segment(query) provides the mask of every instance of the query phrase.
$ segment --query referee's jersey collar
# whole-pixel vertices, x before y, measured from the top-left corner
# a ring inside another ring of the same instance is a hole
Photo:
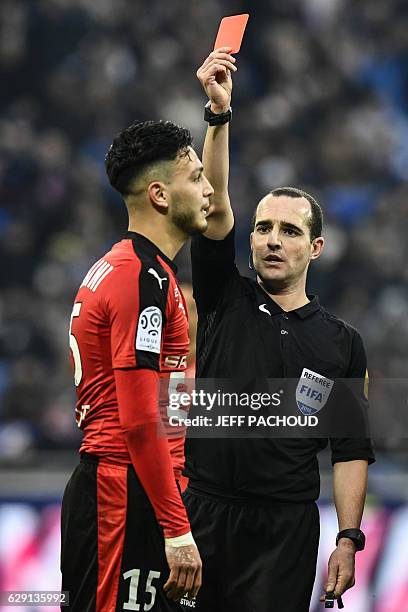
[[[318,297],[312,295],[308,295],[309,302],[305,305],[295,310],[291,312],[293,312],[302,319],[306,318],[320,309],[320,305]]]
[[[177,267],[175,263],[158,248],[156,244],[143,235],[132,231],[128,231],[125,236],[125,239],[131,239],[135,243],[136,247],[138,247],[142,250],[155,257],[158,256],[165,261],[165,262],[172,270],[176,275],[177,271]]]
[[[272,315],[277,314],[294,314],[303,320],[320,309],[320,305],[318,297],[313,295],[307,295],[307,297],[310,301],[302,307],[289,311],[283,310],[278,303],[273,300],[257,283],[258,287],[264,296],[265,294],[268,299],[269,297],[268,307]]]

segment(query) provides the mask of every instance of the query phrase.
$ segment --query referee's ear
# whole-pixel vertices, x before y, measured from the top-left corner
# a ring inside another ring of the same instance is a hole
[[[324,247],[325,241],[323,237],[317,237],[312,241],[311,246],[311,255],[310,260],[314,260],[319,258],[322,252]]]

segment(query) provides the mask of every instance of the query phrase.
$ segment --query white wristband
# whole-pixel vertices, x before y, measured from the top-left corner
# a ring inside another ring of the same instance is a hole
[[[181,536],[180,536],[172,538],[165,538],[165,545],[168,546],[176,548],[179,547],[192,545],[196,545],[193,537],[191,531]]]

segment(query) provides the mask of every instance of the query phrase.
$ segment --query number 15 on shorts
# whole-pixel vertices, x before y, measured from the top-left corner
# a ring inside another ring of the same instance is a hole
[[[158,571],[150,570],[147,579],[145,589],[145,593],[150,597],[150,601],[146,601],[141,608],[142,603],[138,603],[138,593],[141,569],[131,569],[123,574],[123,578],[126,580],[130,579],[129,590],[129,599],[123,606],[123,610],[138,611],[142,610],[147,612],[152,609],[155,603],[157,590],[156,591],[156,586],[153,585],[153,581],[160,578],[161,573]]]

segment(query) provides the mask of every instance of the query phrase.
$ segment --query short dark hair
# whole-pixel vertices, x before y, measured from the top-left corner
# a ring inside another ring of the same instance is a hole
[[[181,154],[185,153],[192,144],[192,136],[188,130],[169,121],[137,121],[121,131],[114,139],[105,158],[105,167],[111,185],[122,195],[130,194],[130,184],[144,170],[150,165],[158,162],[174,160]]]
[[[313,240],[322,235],[323,221],[323,212],[321,207],[315,198],[306,192],[298,188],[290,187],[279,187],[268,192],[272,195],[277,197],[282,196],[286,196],[296,198],[305,198],[311,205],[312,218],[309,225],[311,240]],[[256,217],[258,206],[257,206],[254,213],[252,221],[252,229],[255,228]]]

